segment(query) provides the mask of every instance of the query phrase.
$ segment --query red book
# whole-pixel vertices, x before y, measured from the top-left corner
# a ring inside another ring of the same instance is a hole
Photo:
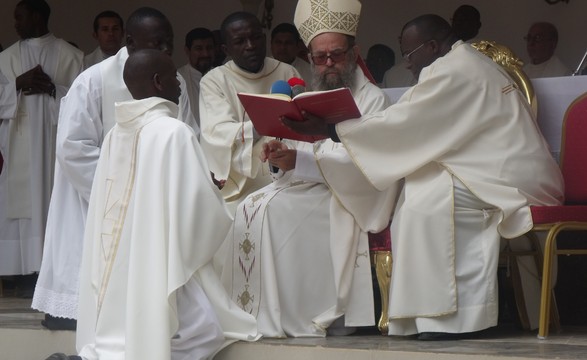
[[[262,135],[311,142],[326,138],[321,136],[311,136],[298,134],[282,124],[279,117],[284,116],[296,121],[304,121],[301,111],[304,110],[308,113],[313,114],[324,119],[329,123],[337,123],[348,119],[359,118],[361,114],[348,87],[333,90],[304,92],[292,98],[283,94],[259,94],[239,93],[238,96],[258,133]]]

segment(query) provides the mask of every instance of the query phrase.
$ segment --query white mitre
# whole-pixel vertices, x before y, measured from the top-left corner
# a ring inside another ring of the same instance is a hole
[[[355,37],[356,35],[360,16],[361,4],[358,0],[299,0],[295,11],[294,22],[299,32],[302,39],[307,46],[313,38],[320,34],[327,32],[334,32],[349,35]]]

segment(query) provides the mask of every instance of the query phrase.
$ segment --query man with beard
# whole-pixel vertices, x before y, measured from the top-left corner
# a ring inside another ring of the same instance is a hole
[[[184,51],[188,59],[187,64],[178,69],[178,73],[185,79],[186,83],[190,106],[192,113],[198,125],[200,124],[199,117],[199,105],[200,83],[201,78],[212,68],[215,58],[215,46],[213,33],[209,29],[203,28],[194,28],[186,34],[185,41]]]
[[[268,337],[301,336],[324,336],[328,333],[343,334],[353,331],[345,327],[374,325],[373,298],[370,261],[368,254],[367,231],[381,231],[389,223],[389,218],[377,214],[395,198],[393,191],[377,192],[366,180],[352,163],[344,147],[328,139],[312,143],[273,140],[263,145],[262,159],[280,170],[273,174],[273,183],[251,194],[238,206],[233,227],[227,238],[230,248],[222,277],[225,286],[235,301],[246,311],[257,316],[259,332]],[[355,44],[355,37],[361,5],[358,1],[339,1],[329,0],[328,16],[354,18],[352,22],[327,22],[309,11],[309,2],[297,10],[295,21],[305,43],[309,45],[312,62],[313,88],[324,90],[349,87],[361,113],[383,110],[387,105],[387,99],[380,89],[370,82],[356,65],[359,49]],[[321,158],[326,155],[334,157],[349,167],[337,175],[344,177],[352,188],[349,192],[333,193],[325,181],[320,164]],[[306,24],[313,21],[318,27],[307,28]]]
[[[269,93],[273,83],[280,79],[286,81],[293,77],[299,77],[298,72],[291,66],[273,59],[266,57],[266,38],[261,24],[255,15],[244,12],[237,12],[228,16],[221,25],[221,32],[223,39],[223,49],[232,60],[209,71],[200,82],[200,100],[201,144],[211,169],[217,179],[227,180],[221,192],[233,212],[238,203],[248,194],[268,184],[271,180],[268,168],[263,166],[259,158],[263,145],[262,137],[256,132],[237,95],[240,92],[263,94]]]

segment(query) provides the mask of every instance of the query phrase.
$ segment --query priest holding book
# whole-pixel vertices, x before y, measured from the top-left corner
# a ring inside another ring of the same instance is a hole
[[[347,334],[353,331],[353,327],[375,325],[370,261],[368,253],[367,232],[382,230],[389,222],[389,215],[380,217],[380,213],[389,213],[396,196],[395,188],[380,193],[366,179],[354,165],[344,147],[328,139],[312,143],[287,140],[263,143],[262,159],[274,167],[273,183],[251,194],[239,205],[235,215],[235,221],[227,239],[230,248],[222,276],[224,284],[234,300],[246,311],[257,317],[259,332],[267,337],[306,336],[320,337],[329,334]],[[338,0],[320,1],[308,0],[298,2],[295,21],[304,41],[310,50],[313,76],[312,89],[317,90],[329,90],[344,87],[349,88],[360,112],[364,114],[384,109],[388,104],[388,100],[378,87],[371,83],[357,66],[359,51],[355,38],[361,6],[359,1]],[[332,191],[323,177],[319,159],[326,154],[347,166],[342,174],[351,187],[340,193]],[[315,6],[321,7],[324,12],[310,11]],[[345,18],[353,21],[335,21]]]

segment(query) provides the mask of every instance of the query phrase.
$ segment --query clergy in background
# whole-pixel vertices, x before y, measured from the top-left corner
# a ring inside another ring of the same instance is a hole
[[[271,33],[271,51],[273,58],[291,65],[300,73],[302,79],[305,79],[307,91],[311,88],[312,73],[310,65],[307,61],[297,56],[298,55],[301,39],[299,33],[294,25],[289,23],[281,23],[274,28]]]
[[[0,71],[5,81],[0,83],[0,92],[2,99],[0,106],[0,149],[4,162],[0,178],[0,275],[26,275],[40,270],[45,229],[52,186],[55,157],[55,140],[60,101],[82,69],[83,53],[63,40],[56,38],[48,29],[50,6],[43,0],[21,0],[14,9],[15,27],[20,39],[0,54]]]
[[[199,114],[199,105],[200,83],[201,78],[212,68],[215,58],[215,47],[213,34],[209,29],[203,28],[194,28],[185,35],[185,42],[184,51],[188,59],[188,63],[178,69],[178,73],[186,80],[187,95],[189,99],[190,108],[198,126],[200,125]]]
[[[98,43],[96,49],[84,57],[84,68],[88,68],[117,53],[122,46],[122,42],[124,35],[124,29],[123,20],[119,14],[111,10],[107,10],[99,13],[94,19],[92,36]]]

